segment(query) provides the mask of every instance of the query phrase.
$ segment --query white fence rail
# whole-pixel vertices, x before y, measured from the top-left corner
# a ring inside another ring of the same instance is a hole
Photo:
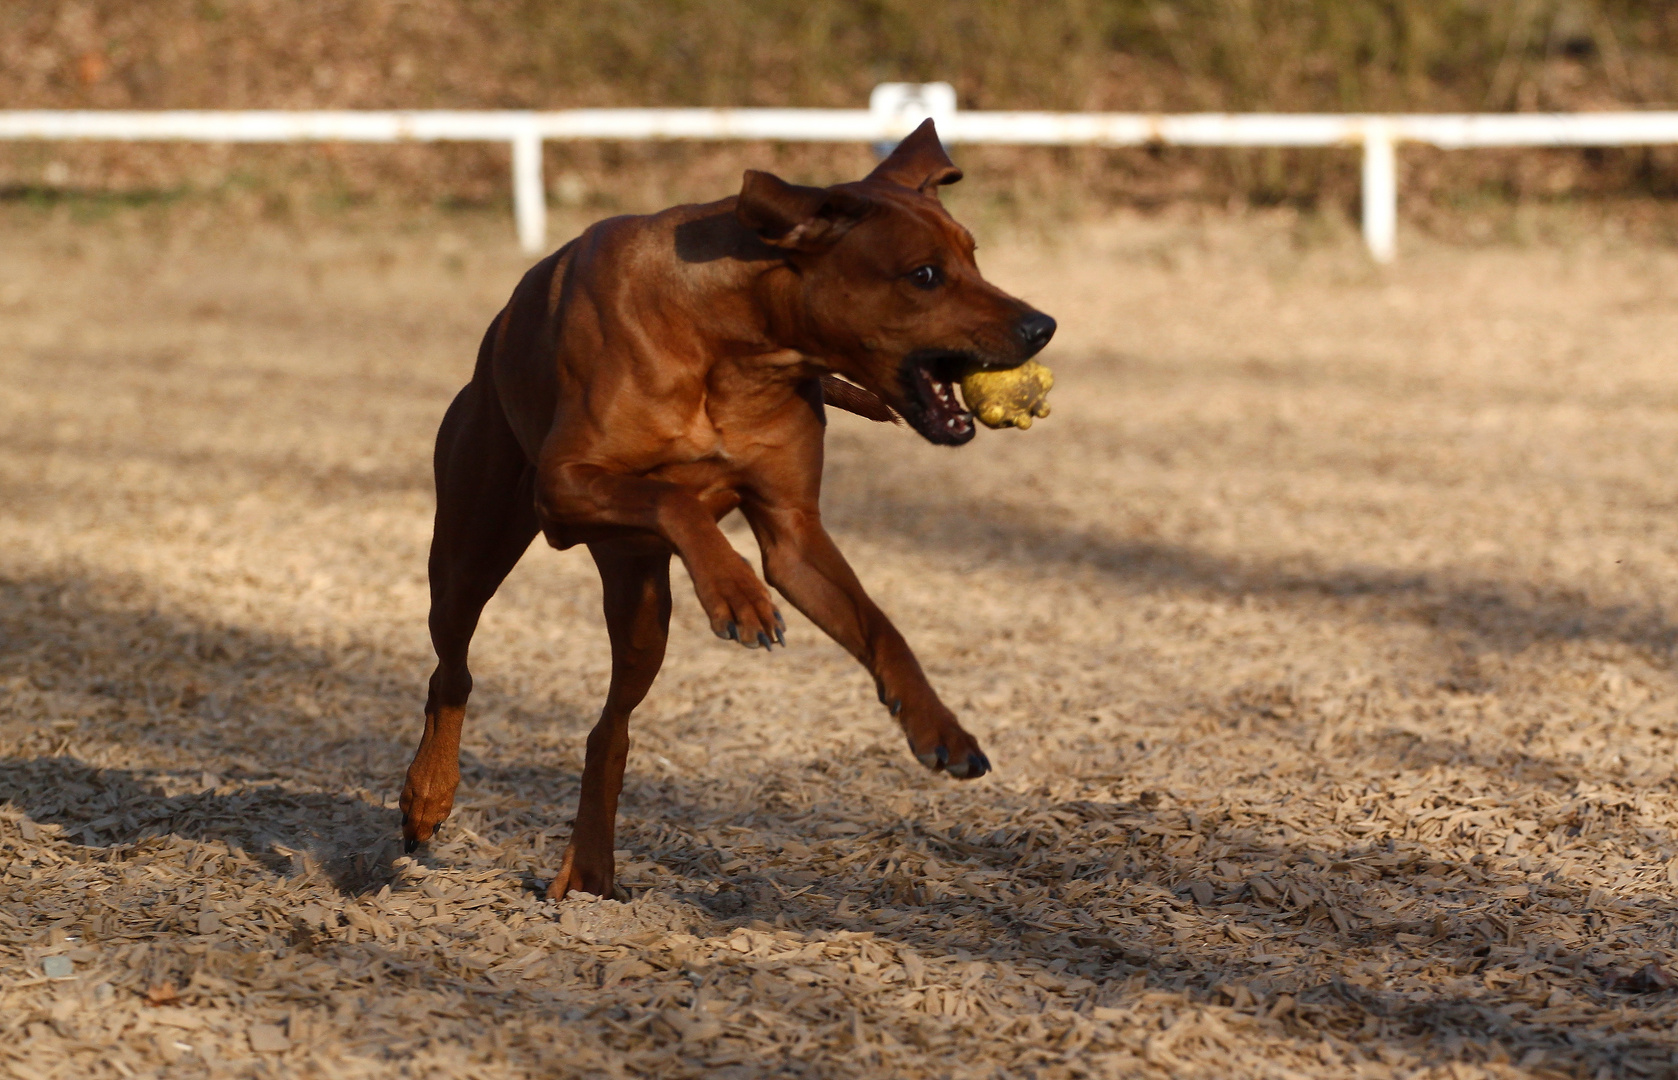
[[[1149,114],[957,111],[953,88],[936,84],[883,84],[872,94],[870,109],[586,109],[559,111],[0,111],[0,140],[176,140],[212,142],[503,141],[511,145],[514,210],[519,239],[526,251],[538,252],[546,246],[546,207],[541,148],[544,140],[762,140],[888,143],[904,136],[926,116],[933,116],[946,144],[1123,147],[1158,145],[1213,147],[1344,147],[1362,149],[1362,227],[1372,257],[1389,262],[1396,252],[1396,148],[1407,141],[1444,148],[1651,145],[1678,142],[1678,112],[1442,115],[1402,114]]]

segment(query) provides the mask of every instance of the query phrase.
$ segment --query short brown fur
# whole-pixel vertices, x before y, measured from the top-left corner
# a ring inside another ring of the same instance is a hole
[[[974,427],[947,391],[957,367],[1015,367],[1037,352],[1053,333],[1054,321],[983,281],[974,261],[972,239],[937,202],[936,187],[959,178],[928,120],[863,181],[826,188],[799,187],[750,171],[737,198],[600,222],[528,271],[485,335],[473,377],[447,410],[436,446],[437,513],[430,559],[430,630],[439,661],[430,681],[424,733],[402,793],[403,832],[410,851],[432,835],[453,807],[464,708],[471,689],[466,653],[482,609],[539,531],[556,549],[586,544],[601,574],[613,669],[605,707],[588,741],[576,827],[549,895],[614,892],[613,830],[628,745],[628,719],[662,666],[671,604],[669,559],[682,558],[714,632],[754,649],[782,641],[784,626],[765,581],[864,664],[923,764],[965,779],[984,775],[990,762],[928,682],[907,643],[867,595],[821,524],[819,507],[825,402],[877,419],[903,418],[928,440],[955,445],[971,439]],[[763,553],[763,579],[730,547],[717,522],[736,508],[746,516]]]

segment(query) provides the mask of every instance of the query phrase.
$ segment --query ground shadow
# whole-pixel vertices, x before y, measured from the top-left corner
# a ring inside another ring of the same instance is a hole
[[[1452,640],[1469,640],[1484,649],[1512,655],[1543,641],[1587,640],[1620,643],[1649,652],[1651,658],[1668,664],[1678,649],[1678,627],[1663,610],[1649,605],[1598,605],[1576,590],[1485,577],[1446,569],[1421,572],[1369,566],[1313,567],[1304,558],[1281,562],[1253,557],[1229,558],[1174,544],[1123,538],[1101,529],[1045,523],[1041,511],[988,499],[981,505],[954,499],[911,499],[872,490],[856,503],[835,502],[827,516],[838,527],[891,534],[920,548],[961,553],[963,563],[1006,562],[1037,569],[1056,566],[1087,567],[1141,590],[1186,589],[1224,596],[1260,596],[1287,602],[1340,604],[1348,619],[1414,623]]]
[[[97,768],[71,757],[22,758],[0,758],[0,800],[19,808],[36,824],[58,824],[69,839],[89,848],[117,848],[167,834],[194,841],[219,841],[242,851],[278,876],[321,872],[343,895],[356,895],[379,888],[395,879],[394,861],[400,853],[396,812],[349,795],[291,791],[275,784],[220,792],[214,787],[168,795],[166,787],[197,787],[200,778],[172,773]],[[207,778],[219,786],[222,778]]]
[[[1393,1045],[1430,1063],[1516,1059],[1581,1075],[1678,1076],[1678,1040],[1618,1032],[1640,1009],[1669,1008],[1676,993],[1638,978],[1641,957],[1613,947],[1612,922],[1667,927],[1678,914],[1678,902],[1663,895],[1616,899],[1588,881],[1520,871],[1514,859],[1489,857],[1463,862],[1421,842],[1368,842],[1333,850],[1248,840],[1230,857],[1242,870],[1214,883],[1208,861],[1177,857],[1147,837],[1194,827],[1195,815],[1138,802],[1077,802],[1052,805],[991,789],[984,800],[1007,805],[1002,818],[1024,820],[1050,811],[1086,833],[1065,845],[1084,854],[1069,865],[1029,827],[983,837],[876,814],[863,840],[875,846],[866,868],[839,877],[791,876],[760,868],[720,872],[727,855],[703,844],[636,846],[636,854],[676,869],[690,885],[676,896],[701,905],[726,924],[764,923],[867,933],[909,944],[927,954],[987,955],[1029,972],[1062,970],[1095,983],[1083,1005],[1122,1005],[1141,985],[1180,991],[1191,1000],[1233,1006],[1311,1046],[1328,1036],[1356,1045]],[[1456,979],[1458,993],[1398,992],[1335,975],[1332,960],[1276,978],[1273,956],[1241,957],[1229,940],[1275,941],[1280,935],[1329,957],[1371,948],[1396,961],[1418,961]],[[857,808],[834,803],[788,822],[743,805],[736,816],[770,842],[802,841],[857,823]],[[1092,897],[1127,892],[1136,908],[1201,919],[1199,936],[1169,941],[1090,914]],[[1007,871],[1015,888],[1038,890],[1029,912],[979,903],[959,883],[964,870]],[[957,877],[955,886],[873,869],[913,854],[932,855]],[[1530,1005],[1535,992],[1566,999],[1573,1015],[1550,1021]],[[1576,937],[1544,929],[1558,912],[1604,928]],[[1108,845],[1116,861],[1090,855],[1089,836],[1116,829],[1130,837]],[[979,934],[946,929],[982,909],[989,913]],[[1459,991],[1467,978],[1486,980],[1472,994]],[[1415,905],[1417,881],[1435,891]]]
[[[120,723],[125,739],[186,752],[231,757],[247,779],[280,778],[283,769],[299,776],[330,766],[333,782],[387,791],[413,745],[358,718],[390,714],[391,686],[412,683],[415,743],[425,668],[390,659],[375,646],[351,639],[339,647],[305,644],[286,637],[158,609],[141,583],[60,575],[0,579],[0,707],[26,699],[35,715],[52,718],[51,725],[16,725],[0,710],[0,731],[29,749],[50,749]]]
[[[1027,887],[1049,890],[1055,922],[993,913],[982,944],[1022,967],[1088,966],[1097,990],[1115,1002],[1128,994],[1132,975],[1207,1000],[1240,1001],[1241,986],[1256,1008],[1270,1009],[1288,992],[1292,1010],[1267,1019],[1308,1040],[1330,1032],[1414,1047],[1438,1036],[1441,1060],[1492,1055],[1501,1047],[1541,1045],[1560,1060],[1619,1073],[1634,1059],[1660,1074],[1678,1042],[1606,1035],[1611,1013],[1636,997],[1608,987],[1587,946],[1546,935],[1527,910],[1540,902],[1581,912],[1598,902],[1591,887],[1557,878],[1536,887],[1524,876],[1443,862],[1421,844],[1374,879],[1360,883],[1365,890],[1397,889],[1421,873],[1450,882],[1456,903],[1483,915],[1470,926],[1446,912],[1379,923],[1336,920],[1325,900],[1359,862],[1384,856],[1374,848],[1312,853],[1297,845],[1247,840],[1236,862],[1278,862],[1265,897],[1253,874],[1197,892],[1205,867],[1144,842],[1149,826],[1177,827],[1178,812],[1137,803],[1080,803],[1053,808],[1084,824],[1126,831],[1106,860],[1043,859],[1046,840],[1025,828],[1000,837],[942,831],[874,809],[859,842],[887,839],[889,850],[932,852],[951,866],[1004,870]],[[259,733],[204,722],[238,703],[188,691],[244,679],[252,672],[315,695],[325,688],[383,703],[393,681],[420,677],[378,651],[313,649],[277,637],[94,600],[88,582],[56,578],[0,583],[0,628],[10,660],[0,657],[0,677],[27,670],[33,687],[74,705],[144,701],[152,718],[134,727],[138,737],[180,748],[196,740],[261,758]],[[389,881],[396,852],[395,812],[352,795],[290,791],[273,772],[251,771],[233,791],[172,773],[97,768],[68,755],[44,752],[0,759],[0,794],[39,822],[56,822],[86,845],[107,848],[163,833],[236,844],[281,875],[317,864],[342,892],[353,893]],[[1564,1025],[1522,1020],[1500,993],[1413,998],[1330,980],[1282,987],[1264,965],[1233,957],[1220,941],[1195,939],[1163,945],[1085,915],[1088,895],[1138,881],[1157,887],[1157,903],[1178,912],[1212,911],[1231,925],[1270,935],[1278,922],[1308,934],[1325,950],[1378,945],[1466,971],[1518,955],[1545,961],[1526,976],[1548,979],[1594,1009],[1589,1022]],[[726,922],[782,918],[808,928],[870,930],[935,954],[967,947],[927,920],[906,926],[906,911],[959,914],[972,898],[930,890],[907,875],[874,873],[878,859],[854,874],[793,882],[761,865],[728,872],[729,851],[676,834],[638,815],[633,787],[620,842],[682,879],[675,890]],[[334,754],[334,787],[365,777],[387,791],[401,774],[391,763],[406,755],[374,737],[324,733],[311,753]],[[731,816],[778,842],[846,833],[861,807],[812,808],[793,816],[755,804],[736,807]],[[1157,567],[1145,581],[1177,577],[1222,590],[1224,565],[1184,553],[1127,551],[1118,545],[1099,554],[1106,572],[1131,576],[1135,559]],[[659,821],[673,822],[712,804],[704,777],[657,780]],[[530,765],[481,756],[467,771],[477,786],[531,790]],[[568,782],[547,770],[531,815],[559,825],[569,817]],[[1021,821],[1045,809],[1041,800],[990,787],[982,793],[990,811]],[[1671,921],[1678,907],[1645,897],[1617,907],[1624,918]],[[1070,543],[1063,535],[1006,525],[1011,542]],[[1577,608],[1522,616],[1531,625],[1561,614],[1583,619]],[[282,717],[304,730],[313,718],[302,707]],[[1369,575],[1355,575],[1351,595],[1368,595]],[[1325,591],[1336,579],[1319,577],[1297,587]],[[1404,596],[1406,588],[1389,582],[1376,596]]]
[[[1663,896],[1614,901],[1587,882],[1517,873],[1511,860],[1460,862],[1421,842],[1366,842],[1331,851],[1246,838],[1230,857],[1242,870],[1211,883],[1206,860],[1174,856],[1157,838],[1197,830],[1220,840],[1240,839],[1230,826],[1151,799],[1052,803],[995,789],[979,795],[1008,821],[1052,812],[1071,831],[1048,842],[1032,825],[984,835],[833,800],[784,818],[755,804],[705,810],[710,819],[739,822],[772,844],[807,842],[863,825],[867,832],[845,843],[873,845],[868,865],[826,876],[775,871],[754,855],[743,868],[730,850],[670,829],[705,801],[704,778],[661,779],[656,822],[629,809],[619,841],[670,876],[652,890],[714,918],[710,933],[762,922],[819,933],[864,932],[911,946],[926,956],[985,956],[1023,972],[1076,974],[1092,985],[1078,1009],[1123,1005],[1140,989],[1172,989],[1192,1001],[1233,1007],[1309,1048],[1327,1037],[1365,1048],[1389,1045],[1431,1063],[1491,1061],[1543,1052],[1545,1065],[1585,1075],[1672,1076],[1678,1041],[1612,1032],[1634,1010],[1661,1004],[1673,994],[1615,978],[1625,973],[1614,953],[1542,929],[1549,912],[1609,912],[1618,920],[1671,924],[1678,904]],[[237,845],[278,876],[309,872],[314,863],[348,896],[391,880],[395,813],[353,798],[262,787],[165,795],[178,775],[95,768],[71,758],[0,759],[0,797],[86,846],[109,849],[164,834]],[[1330,975],[1295,969],[1278,979],[1269,958],[1235,956],[1226,926],[1260,941],[1286,937],[1325,955],[1378,947],[1468,976],[1509,969],[1512,977],[1477,994],[1404,994]],[[1199,919],[1199,934],[1167,940],[1106,919],[1090,902],[1105,893],[1126,893],[1134,909]],[[978,906],[958,882],[968,870],[1005,871],[1013,887],[1036,892],[1029,906],[989,905],[977,937],[970,921]],[[1520,1003],[1533,980],[1571,996],[1584,1010],[1567,1023],[1547,1022]],[[1442,885],[1435,898],[1398,917],[1380,917],[1382,894],[1407,892],[1420,877]],[[933,856],[957,876],[957,885],[874,868],[911,855]],[[480,758],[479,783],[524,785],[528,766]],[[423,985],[443,979],[417,956],[387,956],[390,972]],[[593,988],[579,984],[547,994],[556,1006],[588,999]],[[532,810],[560,822],[567,805],[558,797]],[[1105,836],[1107,853],[1089,846]]]

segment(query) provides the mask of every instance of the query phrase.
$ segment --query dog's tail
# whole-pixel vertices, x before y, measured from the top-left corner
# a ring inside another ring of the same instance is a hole
[[[828,405],[879,422],[902,423],[901,418],[893,408],[869,390],[831,375],[823,375],[820,380],[823,401]]]

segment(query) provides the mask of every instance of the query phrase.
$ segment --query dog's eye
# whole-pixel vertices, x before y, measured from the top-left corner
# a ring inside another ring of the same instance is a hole
[[[943,283],[944,277],[938,266],[924,265],[912,271],[908,276],[911,283],[918,288],[925,290],[931,290]]]

